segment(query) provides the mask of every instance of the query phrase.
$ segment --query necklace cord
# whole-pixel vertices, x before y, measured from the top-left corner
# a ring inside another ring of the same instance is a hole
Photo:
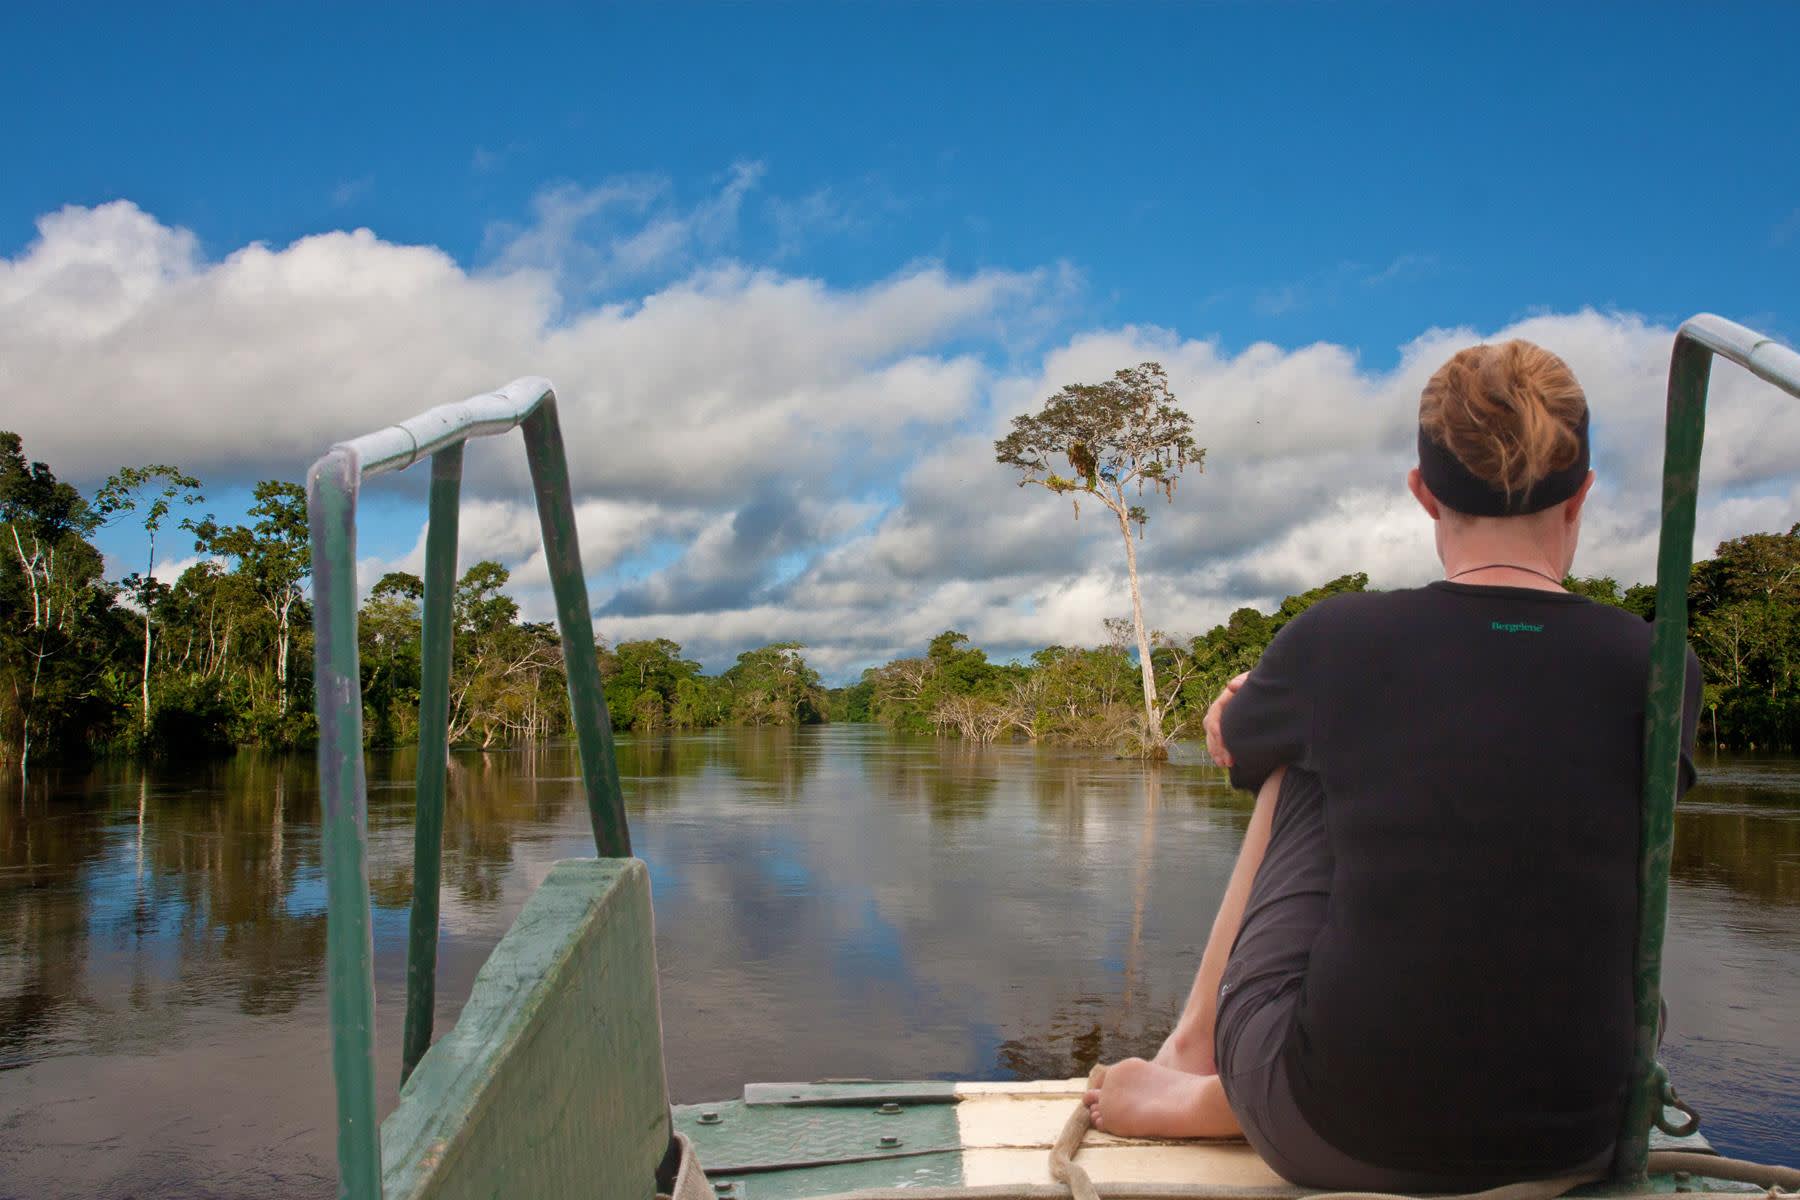
[[[1516,564],[1502,563],[1492,563],[1466,569],[1446,577],[1446,581],[1452,581],[1465,575],[1496,568],[1502,568],[1534,574],[1555,584],[1560,588],[1562,584],[1561,580],[1535,568]]]

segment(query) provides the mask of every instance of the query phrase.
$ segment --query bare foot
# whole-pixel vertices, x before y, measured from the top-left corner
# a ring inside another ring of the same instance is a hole
[[[1101,1087],[1085,1094],[1094,1128],[1116,1136],[1166,1138],[1215,1138],[1237,1136],[1242,1132],[1226,1101],[1217,1075],[1193,1075],[1139,1059],[1129,1059],[1108,1068]]]

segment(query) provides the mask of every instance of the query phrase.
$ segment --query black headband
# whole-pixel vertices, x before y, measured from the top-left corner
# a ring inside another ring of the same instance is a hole
[[[1508,498],[1503,489],[1474,475],[1449,449],[1430,437],[1421,425],[1418,435],[1420,472],[1427,487],[1442,504],[1457,512],[1474,516],[1512,516],[1539,512],[1570,499],[1580,490],[1590,467],[1589,416],[1585,408],[1575,430],[1580,446],[1575,461],[1562,470],[1553,472]]]

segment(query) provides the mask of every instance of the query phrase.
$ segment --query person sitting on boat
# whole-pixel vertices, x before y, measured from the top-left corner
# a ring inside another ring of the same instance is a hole
[[[1206,715],[1208,747],[1236,786],[1256,792],[1255,809],[1184,1013],[1154,1060],[1115,1064],[1088,1099],[1097,1129],[1121,1135],[1219,1137],[1243,1134],[1277,1172],[1300,1186],[1399,1191],[1454,1191],[1608,1165],[1623,1118],[1635,1036],[1633,993],[1639,811],[1650,624],[1564,590],[1590,488],[1588,402],[1569,368],[1554,354],[1522,340],[1461,350],[1424,387],[1410,490],[1432,522],[1446,578],[1419,589],[1332,597],[1286,624],[1250,673],[1231,682]],[[1690,787],[1701,675],[1690,651],[1680,787]]]

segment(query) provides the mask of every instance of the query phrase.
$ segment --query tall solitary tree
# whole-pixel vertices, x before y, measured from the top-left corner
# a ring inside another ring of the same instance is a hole
[[[1148,510],[1139,502],[1147,485],[1172,501],[1178,476],[1189,466],[1202,471],[1205,450],[1194,443],[1191,418],[1178,405],[1161,364],[1147,362],[1119,371],[1102,384],[1067,384],[1045,402],[1041,412],[1014,417],[1012,433],[995,443],[997,461],[1019,471],[1019,486],[1038,485],[1058,495],[1070,494],[1077,520],[1081,496],[1090,496],[1114,516],[1124,545],[1145,707],[1145,750],[1159,754],[1164,741],[1163,718],[1172,697],[1159,696],[1143,611],[1135,545],[1148,521]]]
[[[152,641],[152,620],[160,590],[167,591],[154,577],[157,533],[176,506],[191,507],[203,501],[199,480],[170,465],[155,464],[142,467],[126,467],[109,477],[96,496],[94,509],[107,524],[133,512],[140,517],[147,536],[146,567],[142,575],[134,573],[121,581],[126,591],[139,603],[143,613],[143,640],[140,729],[147,734],[151,709],[150,684]],[[183,520],[183,528],[196,528],[195,522]]]

